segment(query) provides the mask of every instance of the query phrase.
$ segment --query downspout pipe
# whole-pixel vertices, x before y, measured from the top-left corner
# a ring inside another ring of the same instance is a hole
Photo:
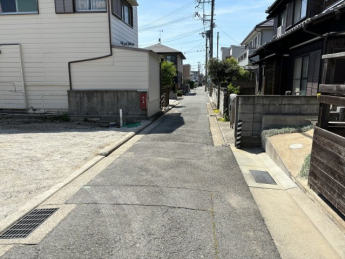
[[[112,56],[113,56],[112,42],[111,31],[111,14],[110,9],[111,7],[110,0],[108,0],[107,3],[108,24],[109,30],[109,38],[110,54],[105,55],[103,56],[92,58],[81,60],[72,61],[68,62],[68,66],[69,80],[70,90],[73,90],[72,81],[71,68],[71,64],[76,63],[91,61],[106,58]]]

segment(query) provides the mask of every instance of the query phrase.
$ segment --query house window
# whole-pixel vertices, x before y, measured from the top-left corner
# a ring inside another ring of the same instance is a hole
[[[169,61],[176,65],[176,55],[166,55],[165,58],[166,61]]]
[[[302,19],[306,17],[307,5],[307,0],[295,0],[294,17],[294,24],[301,20]]]
[[[122,21],[131,26],[133,26],[133,10],[131,5],[129,4],[124,0],[113,0],[112,2],[113,10],[113,14],[120,18]]]
[[[279,14],[278,18],[278,22],[277,26],[282,28],[281,30],[282,34],[285,30],[286,22],[286,10],[283,11],[283,12]]]
[[[37,0],[0,0],[0,14],[22,14],[29,13],[27,14],[34,13],[38,13],[38,9]]]
[[[308,74],[309,60],[309,56],[307,55],[308,56],[299,57],[295,59],[294,72],[293,86],[293,90],[294,94],[299,95],[306,95],[307,85]]]
[[[75,3],[76,8],[75,6],[77,12],[81,12],[96,11],[106,11],[106,0],[76,0]]]

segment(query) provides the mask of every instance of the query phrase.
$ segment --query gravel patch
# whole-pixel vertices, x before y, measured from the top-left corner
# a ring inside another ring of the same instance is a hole
[[[100,127],[98,123],[82,122],[72,122],[50,121],[35,119],[0,119],[0,166],[1,170],[0,179],[0,198],[1,204],[0,217],[0,221],[17,211],[21,207],[28,201],[38,195],[46,191],[61,181],[74,171],[96,156],[98,152],[107,146],[119,140],[129,133],[137,130],[139,128],[108,128]]]

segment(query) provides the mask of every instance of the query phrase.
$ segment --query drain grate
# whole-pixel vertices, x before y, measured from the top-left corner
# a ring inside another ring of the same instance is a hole
[[[268,184],[276,185],[276,182],[274,180],[267,171],[251,170],[250,171],[251,173],[257,183]]]
[[[26,215],[10,228],[0,235],[0,239],[8,239],[25,238],[38,227],[56,211],[59,209],[57,208],[50,208],[46,209],[36,209]]]

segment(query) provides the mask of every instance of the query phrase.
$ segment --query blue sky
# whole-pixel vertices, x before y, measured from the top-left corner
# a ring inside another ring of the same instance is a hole
[[[202,21],[195,16],[195,12],[202,14],[202,9],[196,9],[196,0],[138,0],[139,43],[139,47],[146,47],[157,43],[161,32],[162,40],[162,44],[181,51],[187,57],[183,64],[192,64],[192,70],[197,70],[199,61],[204,66],[205,60],[205,39],[199,34],[203,29]],[[236,45],[242,41],[254,27],[257,24],[265,20],[267,15],[265,12],[268,6],[272,4],[275,0],[215,0],[215,22],[217,27],[214,30],[214,58],[216,55],[216,36],[219,31],[219,56],[221,56],[220,51],[220,47],[227,47],[231,45]],[[206,13],[210,15],[210,4],[205,4]]]

